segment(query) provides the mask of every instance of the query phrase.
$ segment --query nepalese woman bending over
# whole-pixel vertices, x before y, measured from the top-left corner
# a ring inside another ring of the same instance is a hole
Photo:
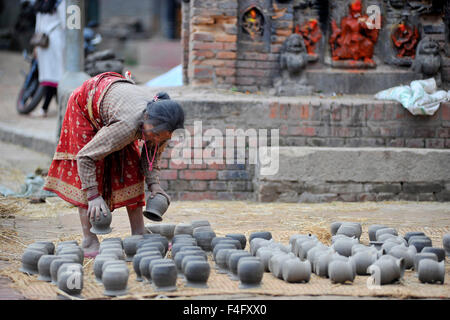
[[[96,218],[108,208],[112,211],[123,206],[127,209],[132,235],[141,234],[145,232],[142,208],[145,204],[144,181],[152,194],[161,193],[171,200],[159,184],[159,158],[174,130],[184,127],[184,112],[178,103],[174,101],[165,93],[160,93],[152,99],[143,88],[136,85],[131,80],[116,73],[109,72],[98,75],[88,80],[71,94],[62,126],[60,139],[51,165],[44,189],[55,193],[61,198],[78,207],[83,233],[82,246],[87,257],[93,257],[98,253],[99,243],[97,236],[90,232],[91,225],[89,220]],[[145,141],[141,151],[138,144],[140,139]]]

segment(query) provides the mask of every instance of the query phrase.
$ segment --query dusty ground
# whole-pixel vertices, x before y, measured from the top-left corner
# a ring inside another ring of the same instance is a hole
[[[442,246],[442,235],[450,231],[450,207],[447,203],[411,202],[299,204],[236,202],[219,202],[205,201],[201,202],[174,202],[166,213],[164,222],[180,223],[196,219],[208,219],[218,235],[234,232],[239,232],[248,235],[253,231],[270,230],[277,241],[287,242],[291,234],[314,232],[324,243],[330,243],[329,226],[332,221],[357,221],[362,223],[364,232],[362,242],[367,243],[367,227],[374,223],[382,223],[397,228],[401,234],[413,230],[423,231],[432,237],[435,246]],[[0,221],[0,274],[7,269],[10,276],[15,272],[20,264],[20,257],[26,245],[37,240],[46,240],[57,241],[67,239],[80,239],[80,227],[76,208],[56,198],[48,198],[46,203],[31,205],[27,199],[1,199],[2,217]],[[36,167],[45,167],[51,159],[47,156],[9,144],[0,143],[1,156],[0,161],[0,184],[17,190],[26,173],[32,172]],[[326,298],[329,292],[323,292],[323,296],[299,295],[278,295],[274,297],[236,291],[232,294],[208,295],[195,295],[196,299],[214,298],[227,299],[281,298],[298,299],[312,298],[317,299]],[[125,210],[115,210],[112,226],[114,232],[108,236],[119,236],[124,237],[130,234],[128,220]],[[0,278],[0,298],[21,298],[21,293],[10,289],[10,284],[6,278]],[[450,286],[448,282],[443,286],[438,288],[443,292],[442,297],[450,298]],[[334,298],[348,299],[347,294],[337,294]],[[24,276],[17,273],[12,278],[16,280]],[[450,271],[447,266],[447,282]],[[369,299],[374,297],[367,296],[363,299]],[[90,260],[86,260],[86,264],[91,264]]]

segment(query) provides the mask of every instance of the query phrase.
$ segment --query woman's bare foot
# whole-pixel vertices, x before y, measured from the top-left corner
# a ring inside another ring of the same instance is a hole
[[[96,235],[93,236],[85,237],[84,237],[82,241],[82,247],[84,252],[84,256],[87,258],[92,258],[96,256],[98,254],[99,250],[99,246],[100,244],[98,239]]]

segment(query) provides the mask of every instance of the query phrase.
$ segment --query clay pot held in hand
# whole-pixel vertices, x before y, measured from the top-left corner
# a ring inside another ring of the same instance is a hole
[[[42,256],[41,256],[38,262],[38,269],[39,275],[38,280],[46,281],[47,282],[51,282],[51,278],[50,269],[51,262],[59,258],[58,256],[52,255],[44,255]]]
[[[120,267],[111,265],[105,268],[102,275],[102,282],[104,286],[104,296],[120,296],[128,294],[127,286],[129,274],[125,269]]]
[[[257,260],[245,258],[243,258],[239,261],[237,271],[238,277],[240,281],[239,288],[242,289],[247,289],[259,287],[261,283],[262,277],[263,279],[264,268],[261,262]]]
[[[289,259],[284,261],[282,265],[282,276],[284,281],[292,283],[309,282],[311,274],[311,265],[309,261],[302,261],[297,258]]]
[[[446,252],[447,257],[449,257],[450,255],[450,233],[448,233],[443,236],[443,246]]]
[[[376,232],[380,229],[388,228],[387,226],[378,224],[373,224],[375,225],[370,225],[368,229],[369,240],[372,241],[376,241]]]
[[[22,256],[22,265],[19,269],[20,272],[31,274],[37,274],[38,272],[38,262],[41,257],[47,254],[47,252],[45,249],[39,250],[31,249],[27,249]]]
[[[438,262],[428,259],[424,259],[419,262],[418,267],[418,277],[421,282],[426,283],[434,283],[439,282],[444,285],[445,275],[445,261]]]
[[[433,253],[437,256],[438,262],[445,260],[445,251],[443,248],[431,247],[424,247],[421,252],[424,253]]]
[[[240,249],[245,249],[247,242],[246,236],[243,234],[233,233],[231,234],[227,234],[226,237],[229,238],[239,241],[241,245]]]
[[[421,260],[426,259],[430,259],[434,261],[438,262],[438,258],[437,258],[436,254],[430,252],[428,253],[417,253],[414,258],[414,269],[417,273],[418,269],[418,266]]]
[[[103,254],[99,254],[101,255],[97,255],[94,261],[93,269],[96,282],[101,283],[102,275],[102,270],[103,264],[107,261],[119,260],[118,259],[116,255],[109,254],[107,255]]]
[[[162,264],[155,264],[152,269],[151,274],[152,283],[156,291],[174,291],[178,288],[176,286],[177,274],[177,270],[175,264],[164,263]],[[190,262],[193,263],[195,262]]]
[[[153,198],[149,196],[147,199],[146,207],[144,212],[143,213],[144,217],[153,221],[157,222],[162,221],[162,217],[167,210],[170,204],[167,198],[163,194],[157,193]]]
[[[338,260],[334,260],[329,263],[328,268],[328,273],[329,277],[333,283],[344,283],[348,281],[353,282],[355,275],[353,271],[352,261],[346,261],[348,262]]]
[[[208,288],[207,283],[210,273],[210,264],[206,261],[191,261],[186,264],[184,274],[187,280],[186,285],[187,287],[202,288]]]
[[[111,233],[112,229],[110,225],[112,221],[112,215],[109,209],[107,208],[106,212],[106,216],[103,211],[100,212],[99,219],[93,217],[89,220],[92,226],[90,230],[90,232],[91,232],[95,234],[102,235]]]
[[[191,235],[193,234],[193,228],[191,224],[185,223],[181,223],[177,224],[174,231],[174,235],[184,234]]]

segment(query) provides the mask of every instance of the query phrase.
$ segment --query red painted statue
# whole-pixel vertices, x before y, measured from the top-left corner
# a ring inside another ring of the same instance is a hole
[[[301,27],[298,25],[296,26],[295,33],[301,34],[302,35],[307,49],[307,53],[310,55],[316,55],[316,45],[318,41],[322,38],[322,34],[317,21],[316,19],[311,19],[307,22]]]
[[[368,16],[362,14],[362,6],[360,0],[355,0],[349,5],[350,11],[349,15],[341,19],[341,28],[338,27],[335,20],[332,21],[332,34],[329,41],[331,46],[332,56],[332,60],[343,60],[348,59],[355,60],[362,60],[366,63],[374,63],[372,59],[374,51],[374,47],[377,40],[378,40],[379,30],[375,28],[371,29],[368,23]]]
[[[409,26],[402,22],[396,28],[393,32],[391,36],[394,46],[398,51],[397,56],[401,58],[406,57],[411,57],[413,60],[415,57],[416,49],[419,39],[419,33],[417,27],[414,27],[414,30]]]

